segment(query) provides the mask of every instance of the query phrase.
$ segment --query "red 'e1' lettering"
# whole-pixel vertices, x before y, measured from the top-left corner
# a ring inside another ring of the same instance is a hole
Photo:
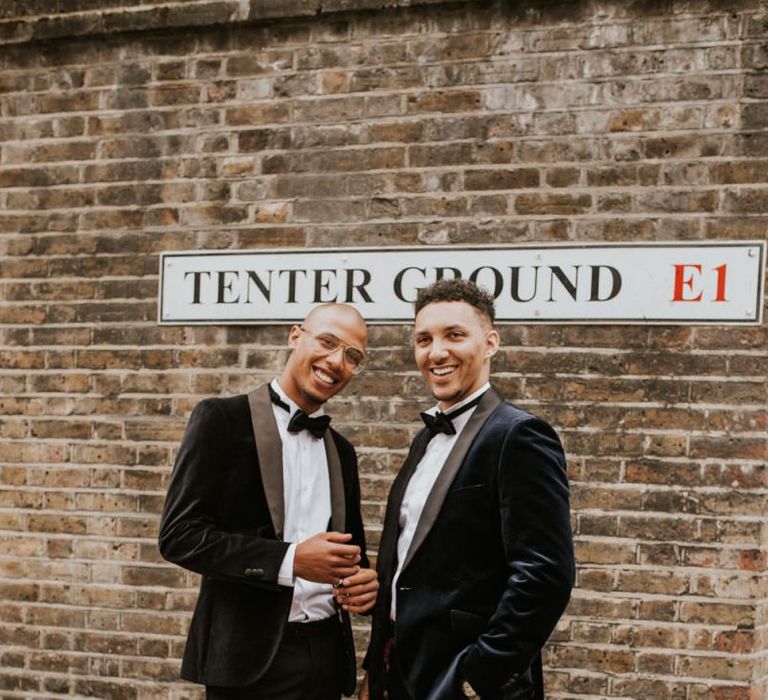
[[[703,292],[701,292],[695,297],[684,297],[684,286],[693,291],[694,276],[692,274],[686,278],[686,268],[690,268],[695,269],[700,275],[702,266],[699,264],[682,264],[678,265],[674,265],[675,273],[673,301],[701,301]]]
[[[723,264],[713,269],[717,274],[717,292],[714,301],[719,302],[726,302],[725,293],[727,264]]]

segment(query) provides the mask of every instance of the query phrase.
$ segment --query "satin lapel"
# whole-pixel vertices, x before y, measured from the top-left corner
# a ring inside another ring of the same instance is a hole
[[[331,523],[332,530],[336,532],[345,532],[346,517],[345,508],[345,500],[343,476],[339,455],[335,442],[329,429],[325,431],[323,437],[327,460],[328,465],[332,512]]]
[[[477,407],[459,436],[449,454],[428,496],[406,556],[403,569],[409,564],[414,554],[421,545],[429,532],[440,510],[451,485],[464,460],[465,456],[475,437],[491,413],[502,403],[503,398],[491,387],[482,397]]]
[[[254,436],[264,491],[276,537],[282,540],[284,524],[284,491],[282,453],[282,443],[274,416],[272,405],[268,390],[268,384],[264,384],[248,394]]]
[[[426,430],[422,430],[415,438],[411,446],[409,453],[392,485],[388,499],[381,541],[378,549],[379,553],[377,565],[377,571],[382,582],[388,585],[394,575],[397,544],[399,536],[399,514],[402,501],[408,484],[425,451],[429,434]]]

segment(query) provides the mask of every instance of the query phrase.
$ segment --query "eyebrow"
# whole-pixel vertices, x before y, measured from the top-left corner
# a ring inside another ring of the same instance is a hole
[[[349,342],[335,333],[331,331],[325,330],[321,330],[316,332],[312,331],[316,335],[320,336],[325,335],[330,336],[338,340],[349,348],[354,349],[360,352],[365,356],[365,348],[355,344]]]
[[[453,324],[440,329],[436,332],[450,332],[455,330],[459,330],[466,331],[466,327],[461,324]],[[433,334],[429,330],[423,329],[414,329],[414,336],[429,335]]]

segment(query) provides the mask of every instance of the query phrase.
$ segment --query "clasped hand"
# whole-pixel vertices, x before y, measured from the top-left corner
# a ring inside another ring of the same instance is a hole
[[[340,606],[345,610],[359,614],[369,611],[375,603],[379,586],[377,578],[377,573],[374,569],[361,568],[354,576],[346,577],[335,586],[333,592]]]
[[[359,567],[361,556],[360,547],[349,543],[352,538],[352,534],[335,532],[323,532],[313,536],[297,545],[294,557],[294,574],[302,579],[334,585],[333,594],[343,609],[356,613],[366,613],[375,602],[378,585],[376,571]]]

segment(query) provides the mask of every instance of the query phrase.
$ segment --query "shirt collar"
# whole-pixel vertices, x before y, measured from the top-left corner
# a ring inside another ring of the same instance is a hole
[[[274,378],[271,383],[272,388],[285,403],[288,404],[290,411],[286,414],[291,417],[300,408],[284,391],[280,385],[277,378]],[[322,416],[324,413],[322,405],[321,407],[309,415],[312,417]]]
[[[484,393],[491,387],[490,382],[486,382],[483,386],[461,401],[450,406],[445,412],[449,414],[455,410],[460,408]],[[442,410],[437,405],[427,410],[427,413],[434,416]],[[463,417],[463,415],[458,417],[459,419]],[[471,414],[470,410],[467,414]]]

